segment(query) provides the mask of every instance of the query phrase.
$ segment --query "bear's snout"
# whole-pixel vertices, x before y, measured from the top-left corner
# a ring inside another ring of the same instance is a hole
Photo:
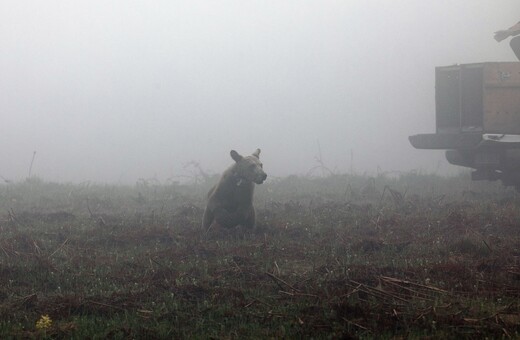
[[[254,182],[257,184],[261,184],[266,180],[267,176],[267,174],[265,173],[263,173],[259,176],[258,176],[256,181]]]

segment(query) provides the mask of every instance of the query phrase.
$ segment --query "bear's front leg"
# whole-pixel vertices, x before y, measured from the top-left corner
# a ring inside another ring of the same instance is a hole
[[[256,223],[256,215],[254,207],[251,207],[247,214],[247,215],[243,223],[243,226],[249,228],[254,228]]]
[[[224,227],[229,228],[234,227],[239,224],[239,220],[235,211],[235,213],[231,213],[225,209],[223,208],[217,208],[214,213],[215,217],[214,220],[220,225]]]
[[[212,223],[214,219],[214,215],[212,211],[207,207],[204,212],[202,226],[203,230],[208,230]]]

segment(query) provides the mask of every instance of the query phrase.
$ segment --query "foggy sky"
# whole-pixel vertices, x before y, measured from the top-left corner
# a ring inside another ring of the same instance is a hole
[[[507,42],[496,43],[492,32],[511,26],[520,20],[520,2],[516,0],[448,0],[268,1],[128,1],[41,1],[1,0],[0,8],[0,176],[18,181],[27,177],[33,151],[37,151],[32,174],[53,181],[133,183],[139,178],[155,177],[161,181],[191,174],[187,162],[196,161],[206,170],[217,174],[233,162],[228,154],[232,148],[246,155],[261,147],[264,166],[269,175],[306,174],[315,166],[320,147],[324,164],[337,172],[408,171],[414,169],[429,172],[445,173],[459,169],[445,162],[442,152],[414,150],[408,142],[408,135],[434,131],[434,67],[462,63],[516,60]]]

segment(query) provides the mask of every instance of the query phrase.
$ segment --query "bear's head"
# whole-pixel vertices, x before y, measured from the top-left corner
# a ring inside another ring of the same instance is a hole
[[[237,151],[231,150],[230,154],[232,158],[236,163],[234,167],[234,172],[240,177],[253,182],[257,184],[262,184],[265,180],[267,178],[267,174],[263,170],[263,165],[259,159],[260,149],[257,149],[252,155],[244,157],[240,155]]]

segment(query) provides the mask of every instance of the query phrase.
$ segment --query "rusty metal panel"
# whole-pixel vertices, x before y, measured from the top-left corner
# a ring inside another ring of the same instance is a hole
[[[436,68],[436,123],[437,133],[455,133],[474,132],[512,134],[520,134],[520,62],[490,62],[486,63],[456,65]]]
[[[488,133],[520,134],[520,62],[503,62],[501,63],[486,63],[484,69],[484,77],[483,114],[484,130]]]
[[[483,130],[483,68],[481,64],[461,65],[460,72],[460,121],[462,132],[474,132]]]
[[[436,133],[456,133],[460,132],[460,69],[458,65],[454,66],[440,67],[436,67],[435,84],[436,89],[435,93],[436,107]]]
[[[437,133],[481,132],[483,128],[483,64],[470,64],[466,65],[458,65],[436,68],[436,123]]]

